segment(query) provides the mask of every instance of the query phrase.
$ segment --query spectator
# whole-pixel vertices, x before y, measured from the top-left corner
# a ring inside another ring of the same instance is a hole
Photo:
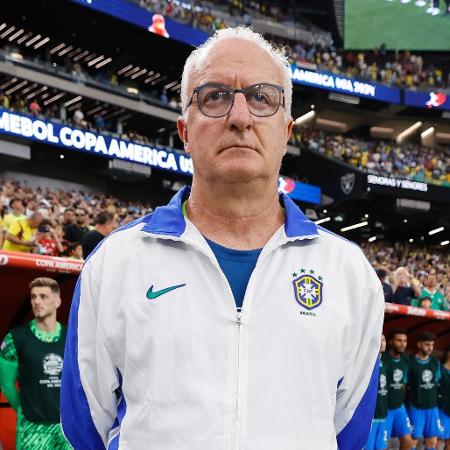
[[[433,309],[431,308],[432,302],[430,296],[420,297],[419,304],[416,306],[419,306],[425,309]],[[415,305],[415,303],[413,300],[412,304]]]
[[[384,297],[386,302],[392,302],[394,301],[394,297],[392,288],[390,284],[386,282],[387,273],[386,270],[382,269],[377,269],[379,270],[376,270],[377,275],[383,287]]]
[[[178,109],[179,107],[179,106],[175,98],[173,97],[172,96],[168,104],[168,106],[169,106],[174,109]]]
[[[10,212],[4,216],[3,221],[3,229],[5,232],[10,228],[12,224],[20,220],[26,219],[26,215],[24,214],[25,210],[25,206],[23,200],[18,198],[14,198],[9,201]]]
[[[8,96],[1,91],[0,92],[0,107],[4,108],[5,109],[9,109],[10,107],[10,100]]]
[[[83,260],[83,248],[81,244],[82,243],[74,243],[70,245],[69,250],[69,257],[70,259],[81,260],[79,261]]]
[[[100,241],[106,236],[112,232],[117,226],[117,222],[115,216],[108,212],[100,212],[96,217],[94,223],[96,227],[92,230],[88,231],[82,238],[81,242],[83,249],[83,258],[86,259],[89,255],[95,248]]]
[[[89,232],[88,223],[89,218],[87,210],[83,208],[77,208],[75,212],[76,219],[76,223],[69,225],[66,229],[64,239],[72,243],[75,242],[81,242],[82,239],[85,233]]]
[[[164,105],[168,105],[168,99],[166,91],[166,89],[163,89],[161,94],[160,97],[160,102],[164,104]]]
[[[74,125],[81,127],[86,127],[87,125],[83,112],[81,111],[82,110],[78,108],[74,111],[73,116],[73,121]]]
[[[447,310],[447,304],[445,298],[443,294],[437,290],[437,279],[435,275],[429,275],[424,278],[423,284],[424,286],[421,292],[419,297],[419,301],[422,307],[423,300],[428,299],[430,300],[430,304],[429,308],[435,310]]]
[[[36,242],[35,235],[36,237],[37,228],[42,219],[42,214],[38,212],[34,212],[30,217],[16,221],[10,226],[6,234],[3,246],[3,250],[29,253],[33,252]]]
[[[41,108],[37,100],[35,98],[29,105],[29,112],[35,116],[41,114]]]
[[[76,222],[75,209],[71,207],[69,207],[65,209],[63,216],[63,220],[62,224],[64,231],[65,233],[67,229],[67,228],[74,224]]]
[[[64,249],[62,244],[55,231],[52,227],[51,221],[45,218],[38,226],[37,240],[38,248],[38,253],[49,256],[59,256],[63,253]]]
[[[406,305],[410,306],[413,298],[420,296],[420,289],[417,280],[415,280],[405,267],[399,267],[394,274],[393,290],[394,294],[394,299],[395,303],[400,304]]]
[[[95,127],[100,133],[100,131],[105,129],[105,122],[103,116],[99,114],[96,114],[95,119]]]

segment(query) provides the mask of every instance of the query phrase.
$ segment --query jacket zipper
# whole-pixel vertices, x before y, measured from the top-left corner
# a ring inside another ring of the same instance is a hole
[[[239,450],[240,432],[239,410],[240,404],[240,352],[241,342],[240,344],[241,336],[241,330],[242,320],[241,322],[242,314],[242,307],[236,307],[236,322],[238,327],[237,346],[237,353],[236,376],[236,393],[235,412],[236,434],[236,450]]]

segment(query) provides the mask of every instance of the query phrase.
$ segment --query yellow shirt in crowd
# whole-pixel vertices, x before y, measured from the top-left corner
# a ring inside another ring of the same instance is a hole
[[[9,213],[5,215],[3,219],[3,230],[8,231],[12,224],[17,221],[21,220],[26,219],[26,216],[24,215],[14,215],[13,213]]]
[[[9,228],[7,232],[8,233],[23,240],[24,241],[28,241],[34,237],[36,233],[37,229],[30,226],[28,219],[24,219],[15,221]],[[24,252],[28,253],[33,249],[30,247],[25,245],[15,244],[5,238],[3,245],[3,250],[12,251]]]

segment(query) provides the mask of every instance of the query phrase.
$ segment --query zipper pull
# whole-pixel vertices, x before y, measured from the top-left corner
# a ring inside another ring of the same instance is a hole
[[[237,314],[236,323],[239,325],[241,325],[242,309],[242,307],[238,307],[236,308],[237,310]]]

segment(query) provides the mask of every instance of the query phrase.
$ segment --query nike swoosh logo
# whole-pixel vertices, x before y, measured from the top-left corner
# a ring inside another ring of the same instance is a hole
[[[157,291],[153,291],[153,284],[148,290],[146,296],[149,300],[155,299],[162,295],[174,290],[185,286],[187,284],[179,284],[181,285],[176,285],[163,289]]]

